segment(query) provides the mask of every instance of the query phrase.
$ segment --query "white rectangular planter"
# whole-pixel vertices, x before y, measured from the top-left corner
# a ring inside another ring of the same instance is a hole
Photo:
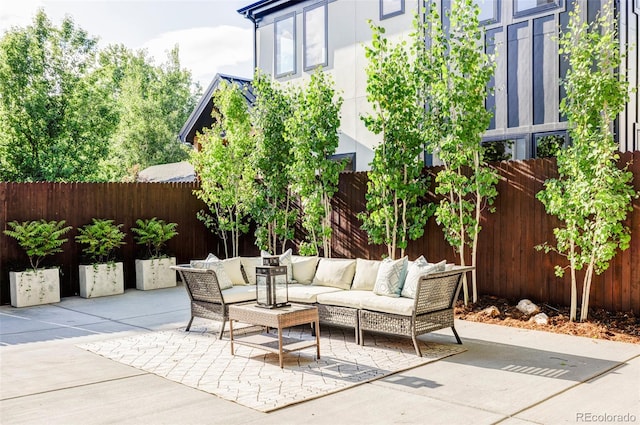
[[[79,265],[79,276],[80,296],[84,298],[91,298],[115,295],[124,293],[124,286],[123,265],[122,261],[117,263],[86,265]]]
[[[55,303],[60,301],[60,293],[59,268],[53,268],[51,269],[43,269],[31,270],[20,272],[10,272],[10,291],[11,305],[15,307],[21,307]]]
[[[171,287],[175,287],[177,284],[176,271],[169,267],[176,265],[176,257],[169,258],[142,260],[135,260],[136,278],[136,288],[139,290],[148,290]]]

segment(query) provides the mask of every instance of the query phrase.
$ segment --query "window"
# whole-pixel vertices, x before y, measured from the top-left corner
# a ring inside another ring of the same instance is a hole
[[[527,136],[515,136],[513,137],[504,139],[486,140],[482,142],[482,145],[485,149],[484,153],[486,161],[490,162],[512,160],[520,160],[529,158],[530,156],[527,151]]]
[[[479,20],[481,25],[484,25],[499,22],[499,16],[500,4],[501,0],[474,0],[480,9]]]
[[[540,133],[534,134],[533,141],[533,145],[534,153],[536,158],[543,158],[556,157],[559,150],[564,148],[568,145],[567,134],[564,130],[561,132],[556,132]]]
[[[304,66],[305,72],[319,66],[327,66],[327,17],[326,2],[323,2],[304,9]]]
[[[540,12],[541,11],[552,9],[560,7],[561,0],[513,0],[514,4],[514,16],[517,17]]]
[[[355,153],[346,153],[342,154],[334,154],[329,158],[337,162],[341,162],[345,163],[345,168],[341,171],[355,171],[355,167],[356,155]]]
[[[275,36],[275,73],[276,77],[280,77],[296,73],[295,66],[296,62],[295,47],[296,43],[295,24],[295,14],[291,14],[275,20],[274,26]]]
[[[396,16],[404,13],[405,5],[405,0],[380,0],[380,6],[379,4],[380,12],[380,20],[382,20]]]

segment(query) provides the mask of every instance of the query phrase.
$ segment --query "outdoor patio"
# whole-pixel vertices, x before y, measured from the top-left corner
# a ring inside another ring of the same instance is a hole
[[[265,413],[157,375],[101,356],[80,347],[133,338],[154,337],[183,328],[189,318],[189,301],[184,286],[145,292],[128,289],[122,296],[90,299],[67,297],[58,304],[18,309],[6,306],[0,307],[0,356],[0,423],[5,424],[88,424],[111,423],[151,424],[190,424],[209,423],[232,424],[309,424],[342,423],[354,424],[427,423],[457,424],[596,423],[638,423],[640,419],[640,346],[490,325],[457,321],[456,325],[466,351],[328,395]],[[448,329],[420,337],[428,345],[457,346]],[[216,324],[197,318],[193,328],[213,328]],[[247,365],[257,360],[248,358]]]

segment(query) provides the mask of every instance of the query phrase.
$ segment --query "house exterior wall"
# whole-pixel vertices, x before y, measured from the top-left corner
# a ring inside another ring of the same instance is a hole
[[[381,137],[368,131],[359,117],[372,111],[366,97],[366,62],[364,44],[371,41],[371,31],[367,21],[370,19],[377,24],[385,26],[387,36],[395,40],[407,38],[412,27],[413,17],[421,0],[405,0],[405,13],[380,21],[379,0],[329,0],[327,4],[327,64],[324,68],[334,79],[336,88],[343,99],[341,114],[340,143],[336,153],[341,154],[355,154],[355,171],[369,170],[368,165],[373,158],[373,148],[381,142]],[[313,70],[304,70],[303,53],[304,9],[321,2],[311,0],[297,2],[292,6],[265,17],[257,25],[256,36],[257,52],[256,63],[258,68],[275,76],[275,20],[295,13],[295,44],[296,68],[293,74],[276,79],[283,84],[299,84],[308,80]]]
[[[563,95],[560,82],[568,67],[559,54],[557,39],[560,31],[566,27],[573,4],[571,0],[545,0],[527,1],[519,4],[537,4],[541,7],[523,11],[517,9],[516,0],[476,0],[494,17],[483,22],[486,32],[486,50],[496,55],[496,72],[491,84],[495,91],[487,98],[487,107],[494,110],[494,117],[484,137],[485,141],[513,140],[515,144],[510,149],[513,159],[535,158],[537,142],[542,136],[555,134],[566,137],[567,124],[559,112],[559,103]],[[320,4],[326,4],[327,58],[324,70],[331,74],[342,97],[340,144],[336,153],[355,154],[355,171],[367,170],[373,157],[373,148],[382,141],[380,136],[370,133],[365,127],[360,117],[372,111],[366,99],[366,60],[363,46],[371,40],[371,31],[367,22],[369,19],[387,29],[385,35],[395,41],[409,38],[415,13],[424,13],[422,0],[404,0],[404,12],[381,20],[380,0],[306,0],[293,2],[274,2],[289,5],[261,16],[256,25],[256,66],[262,70],[275,76],[275,23],[291,15],[295,20],[295,72],[275,78],[283,84],[300,84],[308,79],[313,70],[305,70],[304,51],[305,11]],[[638,22],[640,11],[640,0],[581,0],[583,19],[594,19],[603,2],[616,2],[620,18],[620,42],[629,44],[623,69],[632,87],[637,87],[639,79]],[[621,151],[640,150],[639,92],[635,92],[616,124],[616,131]],[[441,10],[449,9],[451,0],[433,0]],[[439,163],[426,154],[426,163]],[[444,17],[445,28],[449,24]]]

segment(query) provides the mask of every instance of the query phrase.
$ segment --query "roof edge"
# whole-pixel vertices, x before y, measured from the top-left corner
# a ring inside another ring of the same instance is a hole
[[[263,16],[269,14],[283,8],[299,3],[299,1],[293,0],[260,0],[237,10],[238,13],[244,16],[244,17],[253,21],[259,20]]]
[[[178,133],[178,138],[182,143],[186,143],[186,138],[189,133],[201,115],[203,111],[212,97],[214,92],[217,88],[222,80],[234,82],[240,82],[246,84],[251,84],[252,79],[230,75],[229,74],[217,73],[203,94],[201,98]]]

